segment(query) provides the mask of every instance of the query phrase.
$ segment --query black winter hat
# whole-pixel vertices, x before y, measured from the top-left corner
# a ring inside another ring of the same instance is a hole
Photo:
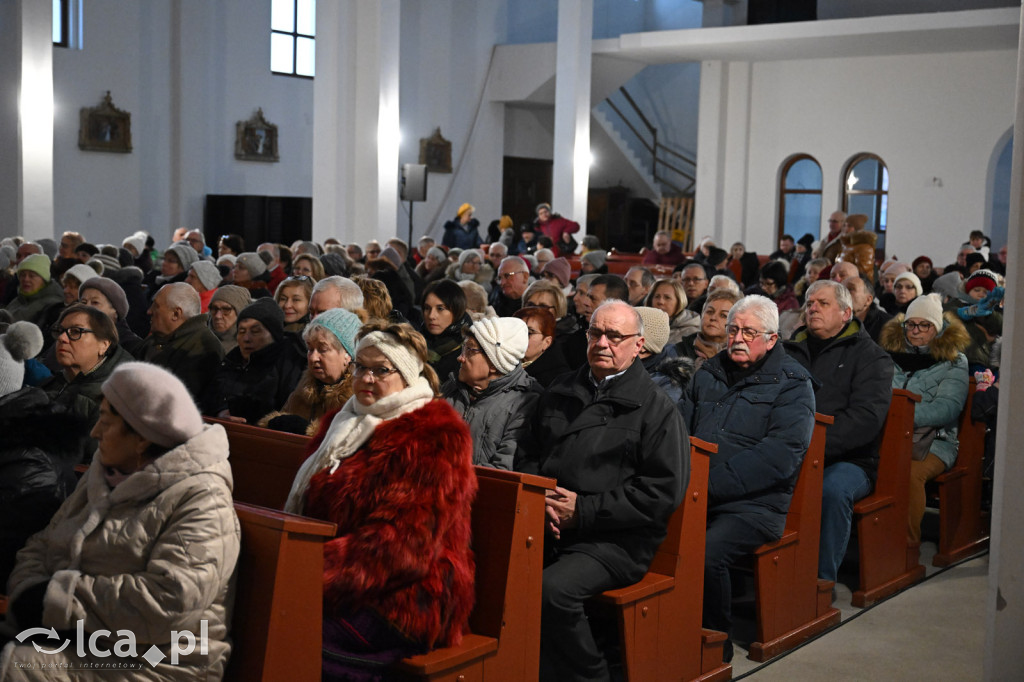
[[[284,338],[284,313],[277,303],[271,297],[264,297],[258,299],[244,308],[238,315],[239,325],[243,319],[256,319],[270,332],[276,342]]]
[[[786,286],[788,278],[788,270],[783,264],[777,261],[769,261],[761,270],[760,275],[761,279],[772,280],[777,286],[782,287]]]

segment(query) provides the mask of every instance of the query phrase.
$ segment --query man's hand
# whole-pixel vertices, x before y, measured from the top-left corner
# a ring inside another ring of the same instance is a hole
[[[577,525],[576,506],[577,493],[560,487],[556,487],[554,491],[546,491],[545,508],[548,519],[548,528],[555,538],[560,538],[561,530],[573,528]]]
[[[566,244],[571,243],[572,237],[572,235],[568,232],[563,232],[561,236],[561,241]]]

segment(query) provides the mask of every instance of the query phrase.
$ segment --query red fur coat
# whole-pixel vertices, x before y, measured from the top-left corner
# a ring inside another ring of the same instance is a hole
[[[478,486],[472,465],[473,447],[468,426],[444,400],[433,400],[422,408],[380,424],[368,442],[352,456],[344,460],[332,476],[324,469],[312,477],[306,496],[305,515],[337,523],[339,535],[325,545],[324,588],[324,616],[368,607],[376,610],[405,635],[432,648],[459,644],[474,603],[474,562],[471,548],[470,508]],[[334,414],[325,417],[317,441],[322,440]]]

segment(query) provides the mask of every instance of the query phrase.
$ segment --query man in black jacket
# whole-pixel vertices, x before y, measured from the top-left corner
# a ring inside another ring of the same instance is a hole
[[[851,294],[844,286],[835,282],[818,280],[808,288],[806,299],[807,326],[797,331],[793,340],[784,344],[788,353],[810,371],[820,384],[815,393],[817,412],[833,416],[835,420],[826,433],[819,570],[819,578],[835,581],[848,544],[854,503],[870,493],[877,473],[879,437],[883,427],[891,397],[893,366],[890,356],[876,344],[853,315]]]
[[[622,300],[610,300],[594,311],[588,331],[588,364],[574,373],[555,380],[538,402],[533,447],[527,451],[537,456],[517,463],[517,470],[556,478],[558,486],[547,498],[547,522],[552,541],[545,546],[547,555],[543,578],[541,680],[609,680],[609,667],[593,637],[583,609],[586,600],[608,589],[629,585],[642,578],[666,533],[668,520],[681,501],[689,478],[689,443],[686,427],[672,402],[654,385],[637,356],[644,343],[642,321],[634,309]]]

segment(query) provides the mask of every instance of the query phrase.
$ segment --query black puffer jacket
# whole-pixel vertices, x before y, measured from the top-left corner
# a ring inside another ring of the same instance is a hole
[[[797,331],[793,340],[783,343],[787,353],[810,371],[818,383],[815,393],[816,412],[834,417],[834,423],[826,429],[825,461],[827,466],[842,461],[851,462],[861,467],[873,480],[877,474],[879,440],[891,398],[893,363],[888,354],[871,338],[854,317],[839,334],[812,359],[807,342],[808,333],[805,327]]]
[[[600,561],[623,585],[641,579],[666,532],[668,519],[680,503],[689,479],[689,444],[686,426],[672,402],[654,385],[640,361],[636,361],[621,375],[595,388],[591,380],[589,364],[556,380],[543,395],[538,404],[529,456],[517,463],[517,470],[556,478],[558,485],[577,493],[578,526],[564,533],[553,549],[559,552],[580,552]]]
[[[86,422],[85,435],[90,430],[97,420],[102,399],[102,385],[120,363],[133,361],[132,356],[120,345],[111,347],[104,362],[87,374],[79,373],[69,383],[62,371],[58,372],[41,385],[53,401],[82,416]]]
[[[241,417],[254,424],[268,413],[281,409],[297,385],[305,368],[304,357],[300,356],[291,337],[287,335],[284,340],[276,342],[251,354],[247,363],[243,358],[241,350],[237,347],[227,354],[204,392],[201,402],[203,414],[215,417],[226,408],[232,416]]]
[[[83,445],[80,435],[88,430],[84,417],[75,414],[52,402],[43,390],[32,387],[26,387],[0,398],[0,431],[3,435],[0,451],[0,586],[5,585],[15,562],[15,554],[24,544],[28,537],[45,527],[54,513],[74,488],[77,482],[74,472]]]

